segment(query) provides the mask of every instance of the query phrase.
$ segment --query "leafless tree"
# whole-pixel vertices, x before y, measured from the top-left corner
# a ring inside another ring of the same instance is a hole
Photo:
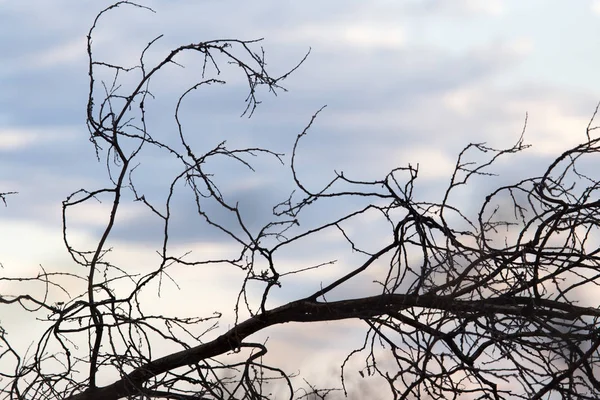
[[[4,398],[92,400],[124,399],[275,399],[268,385],[278,381],[287,390],[285,398],[322,399],[347,395],[350,380],[375,379],[388,383],[380,395],[395,399],[508,398],[599,398],[600,334],[597,325],[600,311],[588,297],[597,290],[600,274],[598,236],[600,201],[595,168],[590,163],[600,152],[600,139],[594,137],[593,116],[581,144],[561,154],[543,174],[491,191],[477,213],[470,213],[457,206],[452,195],[476,178],[489,176],[494,161],[525,149],[522,135],[509,149],[495,149],[481,143],[467,145],[460,154],[440,201],[422,202],[413,193],[419,168],[402,165],[376,181],[354,180],[340,172],[323,187],[313,188],[299,173],[300,145],[317,119],[320,109],[297,136],[289,161],[295,191],[285,200],[273,205],[272,220],[255,230],[239,205],[220,190],[213,162],[224,158],[251,169],[258,157],[271,157],[284,163],[288,158],[266,148],[230,148],[224,141],[211,149],[198,151],[184,128],[182,109],[187,97],[194,90],[225,83],[220,74],[222,65],[234,66],[248,81],[245,115],[252,115],[259,103],[258,96],[263,89],[276,93],[293,69],[279,77],[270,76],[258,41],[214,40],[179,46],[156,64],[148,65],[145,56],[157,40],[150,41],[134,68],[94,59],[92,36],[101,16],[119,6],[143,7],[124,0],[101,12],[88,34],[89,84],[87,119],[91,142],[108,169],[108,186],[76,191],[63,202],[64,244],[81,273],[41,271],[38,276],[18,278],[39,283],[48,291],[64,287],[65,278],[79,282],[83,290],[56,304],[35,293],[0,297],[0,303],[21,305],[24,311],[42,313],[45,332],[27,356],[18,353],[0,329],[1,358],[11,366],[0,373]],[[348,357],[341,361],[339,388],[320,389],[307,382],[299,383],[295,374],[265,362],[269,343],[253,341],[251,336],[279,324],[345,320],[362,321],[366,333],[362,347],[348,350]],[[209,265],[240,270],[245,278],[231,284],[239,287],[234,324],[219,332],[219,314],[186,318],[146,313],[143,298],[160,295],[155,284],[168,279],[178,268],[195,266],[199,275]],[[313,293],[282,305],[271,306],[274,290],[305,274],[332,267],[335,257],[324,258],[322,264],[292,269],[278,260],[280,252],[306,247],[309,239],[324,232],[342,237],[357,263],[336,265],[341,274],[314,289]],[[158,263],[140,274],[110,261],[110,240],[118,226],[120,209],[130,201],[147,208],[159,226]],[[147,112],[153,100],[151,82],[169,67],[179,66],[182,53],[194,53],[202,59],[197,82],[182,93],[177,103],[173,133],[152,129]],[[218,232],[240,251],[233,257],[213,259],[207,256],[176,255],[172,248],[176,197],[183,193],[194,201],[198,218],[197,230]],[[110,204],[102,234],[93,249],[76,246],[68,228],[71,210],[99,200]],[[178,164],[163,199],[142,190],[138,180],[146,151],[169,157]],[[346,286],[374,270],[383,271],[374,284],[378,291],[366,297],[338,298]],[[364,223],[364,217],[385,223],[375,246],[372,239],[351,228]],[[330,210],[344,209],[342,216],[331,213],[305,224],[305,214],[322,202]],[[161,355],[162,343],[178,347],[178,351]],[[113,384],[98,384],[102,373],[115,377]],[[363,369],[348,371],[349,364],[359,358]],[[249,289],[261,285],[259,296]]]

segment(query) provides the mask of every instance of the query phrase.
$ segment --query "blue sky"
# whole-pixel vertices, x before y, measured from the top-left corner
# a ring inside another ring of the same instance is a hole
[[[226,138],[233,145],[265,146],[289,155],[294,140],[316,110],[327,105],[300,148],[300,175],[315,188],[332,177],[334,169],[360,179],[379,179],[393,167],[419,163],[421,170],[417,192],[421,199],[439,200],[441,185],[447,181],[457,153],[468,143],[485,141],[496,147],[510,146],[520,135],[526,113],[529,117],[525,140],[533,146],[522,154],[500,162],[493,171],[502,175],[494,180],[479,180],[456,199],[472,210],[486,189],[530,175],[540,174],[550,160],[585,137],[585,128],[600,97],[600,1],[442,0],[293,2],[289,1],[236,2],[175,0],[139,2],[156,10],[156,14],[126,6],[103,19],[94,42],[98,57],[133,64],[147,42],[161,33],[166,35],[153,48],[149,59],[158,59],[176,45],[219,38],[264,39],[263,46],[274,75],[292,67],[311,48],[309,59],[283,85],[290,90],[275,97],[262,93],[263,103],[251,119],[238,118],[244,107],[245,90],[239,76],[227,75],[230,85],[204,91],[187,104],[186,125],[199,130],[197,146],[211,146]],[[84,124],[88,88],[85,37],[96,13],[111,2],[103,1],[45,0],[0,1],[0,191],[18,191],[0,211],[0,259],[7,274],[36,273],[38,266],[72,269],[61,241],[60,202],[70,193],[82,187],[93,187],[106,180],[102,162],[98,164]],[[238,200],[257,227],[273,205],[284,199],[289,187],[290,172],[271,161],[259,162],[256,175],[224,165],[219,170],[225,192]],[[128,203],[112,244],[120,250],[114,257],[134,270],[152,262],[157,239],[156,224],[138,204]],[[306,294],[344,269],[347,249],[340,245],[339,238],[325,237],[285,255],[296,267],[336,259],[342,261],[332,269],[292,282],[283,293],[275,294],[276,302]],[[174,99],[194,78],[194,68],[172,68],[155,82],[158,95],[150,116],[156,129],[172,130]],[[236,271],[209,270],[207,276],[185,270],[178,272],[186,284],[203,285],[214,301],[201,312],[228,311]],[[182,199],[176,238],[182,252],[191,248],[214,254],[229,251],[219,237],[195,229],[192,207]],[[106,203],[73,213],[73,235],[82,243],[92,243],[106,216]],[[157,197],[170,169],[168,162],[149,153],[139,171],[140,186]],[[329,347],[332,359],[337,350],[314,338],[322,331],[338,332],[339,326],[321,324],[308,331],[287,331],[285,338],[294,338],[316,352]],[[16,311],[0,310],[0,319],[22,326],[36,321],[24,320]],[[312,365],[314,360],[297,346],[291,366]],[[312,217],[325,219],[331,211],[325,204]],[[173,309],[173,303],[163,299],[156,308]],[[272,334],[276,345],[284,348],[286,340]],[[349,287],[347,293],[361,293],[362,288]]]

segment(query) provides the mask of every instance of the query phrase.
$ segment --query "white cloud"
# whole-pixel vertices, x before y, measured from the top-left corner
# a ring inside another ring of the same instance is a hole
[[[5,268],[3,275],[18,275],[22,276],[35,275],[39,269],[39,265],[43,264],[45,268],[55,260],[59,260],[66,261],[60,257],[66,254],[62,240],[61,232],[59,227],[51,229],[39,223],[28,221],[17,221],[1,218],[2,229],[0,232],[0,261]],[[5,214],[11,209],[9,207],[2,212]]]
[[[431,145],[420,145],[400,150],[394,158],[399,164],[404,165],[410,164],[415,168],[419,163],[419,169],[418,176],[420,180],[436,179],[441,178],[447,178],[455,166],[456,161],[456,157],[450,154],[437,146]]]
[[[102,203],[91,200],[73,207],[70,207],[67,212],[67,217],[70,224],[74,224],[80,226],[101,228],[106,226],[109,220],[112,206],[112,201],[103,201]],[[119,224],[127,224],[144,215],[148,215],[148,211],[144,207],[137,205],[141,203],[125,203],[119,205],[119,209],[117,213],[117,219]]]
[[[39,133],[20,130],[13,130],[9,131],[0,131],[0,150],[5,151],[10,151],[19,150],[26,147],[40,138]]]
[[[585,130],[591,116],[591,110],[586,112],[573,106],[575,102],[584,102],[582,97],[556,90],[532,86],[528,88],[501,89],[486,84],[461,87],[447,93],[441,99],[442,105],[462,122],[466,131],[473,131],[468,127],[477,124],[485,134],[484,140],[495,146],[504,146],[516,139],[523,125],[526,112],[528,121],[525,137],[527,143],[534,144],[529,152],[542,155],[555,155],[585,140]]]
[[[444,94],[441,99],[442,103],[451,110],[462,116],[472,115],[478,99],[478,94],[476,88],[470,87],[462,87]]]
[[[521,37],[514,40],[508,44],[508,49],[512,51],[513,54],[521,56],[525,56],[531,54],[534,49],[534,41],[530,38],[525,37]]]
[[[35,68],[41,69],[64,65],[72,64],[86,58],[86,38],[82,36],[75,39],[68,40],[56,46],[44,50],[38,53],[31,54],[27,56],[26,65],[31,65]]]
[[[35,145],[39,145],[44,143],[61,141],[68,140],[74,137],[75,133],[73,129],[65,127],[64,129],[58,128],[43,128],[38,129],[34,128],[27,128],[23,127],[19,128],[14,128],[0,128],[0,151],[17,151]]]
[[[445,13],[456,14],[463,16],[471,16],[486,15],[499,16],[505,14],[505,3],[501,0],[456,0],[452,1],[442,0],[417,0],[409,4],[409,8],[441,14]]]
[[[503,2],[500,0],[465,0],[462,2],[465,9],[470,12],[479,14],[496,15],[502,15],[505,10]]]
[[[578,144],[585,140],[585,130],[590,118],[590,115],[575,114],[560,105],[550,101],[546,102],[537,100],[535,103],[526,104],[522,104],[522,110],[528,110],[529,117],[528,128],[526,133],[528,140],[535,144],[532,151],[540,154],[557,155],[569,148]]]
[[[405,42],[405,36],[401,27],[389,24],[363,23],[355,23],[349,21],[347,22],[334,22],[327,24],[317,24],[304,25],[286,32],[279,39],[283,41],[296,41],[308,43],[315,43],[321,45],[325,44],[334,46],[339,45],[343,46],[366,47],[373,48],[373,47],[396,48],[403,46]]]

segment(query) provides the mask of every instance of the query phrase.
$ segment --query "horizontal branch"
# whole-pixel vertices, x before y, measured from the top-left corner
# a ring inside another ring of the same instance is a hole
[[[530,297],[497,298],[474,300],[466,300],[454,299],[448,296],[424,296],[401,294],[388,294],[356,299],[331,302],[322,302],[301,300],[287,304],[248,319],[212,341],[198,346],[165,356],[136,369],[118,381],[105,387],[92,389],[68,398],[72,400],[96,400],[121,398],[139,393],[144,382],[157,375],[238,349],[245,338],[272,325],[294,322],[306,322],[329,321],[354,318],[361,319],[384,315],[410,307],[418,307],[449,312],[459,315],[472,314],[521,315],[535,315],[554,319],[571,320],[585,316],[600,317],[600,310],[572,305],[545,299],[536,300],[535,306]]]

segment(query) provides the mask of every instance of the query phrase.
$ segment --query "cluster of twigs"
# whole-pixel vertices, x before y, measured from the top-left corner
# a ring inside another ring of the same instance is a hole
[[[477,177],[485,177],[497,158],[524,150],[523,137],[508,149],[497,150],[482,144],[471,144],[461,152],[441,202],[423,202],[412,196],[419,169],[409,166],[396,169],[380,180],[355,181],[341,173],[317,191],[301,179],[298,170],[299,144],[315,121],[318,111],[297,138],[290,161],[296,190],[286,201],[273,205],[273,219],[258,230],[251,229],[237,204],[222,194],[208,166],[213,159],[229,158],[251,169],[250,156],[270,156],[283,161],[283,155],[264,148],[229,149],[224,142],[199,154],[185,135],[179,109],[191,91],[215,83],[226,83],[220,76],[218,57],[237,67],[247,79],[249,91],[244,112],[251,115],[259,104],[257,92],[263,88],[272,91],[283,90],[281,83],[296,67],[280,77],[270,77],[257,41],[216,40],[180,46],[150,68],[143,57],[156,40],[150,42],[134,69],[94,59],[91,39],[99,17],[115,7],[134,4],[123,0],[101,12],[88,35],[90,91],[87,112],[90,140],[106,163],[111,185],[102,188],[77,190],[63,202],[64,242],[74,262],[81,266],[82,274],[44,273],[32,279],[49,287],[61,287],[58,280],[66,275],[85,283],[83,291],[60,305],[27,294],[0,297],[0,303],[20,303],[26,311],[45,311],[47,328],[29,357],[20,357],[0,330],[4,360],[12,360],[12,370],[3,372],[0,392],[8,398],[85,400],[129,398],[202,399],[265,399],[275,397],[265,387],[274,380],[285,383],[289,398],[323,399],[345,393],[350,359],[365,356],[361,376],[377,376],[388,384],[390,397],[406,399],[491,398],[598,398],[600,383],[595,375],[600,359],[599,309],[592,304],[578,304],[595,292],[600,274],[598,235],[600,203],[598,181],[582,167],[600,151],[591,121],[585,142],[561,154],[542,175],[499,188],[487,195],[478,213],[470,214],[453,205],[452,194]],[[363,320],[367,330],[363,346],[349,353],[342,365],[341,391],[296,385],[292,375],[263,361],[268,345],[249,341],[249,336],[274,325],[290,322],[334,321],[344,319]],[[195,333],[198,325],[206,335],[221,315],[187,318],[147,314],[140,299],[149,284],[162,279],[179,266],[222,264],[244,271],[236,308],[236,324],[211,341]],[[283,277],[306,272],[302,269],[289,271],[277,263],[275,255],[280,249],[301,246],[305,238],[327,231],[338,232],[362,261],[344,267],[342,274],[305,297],[271,309],[267,304],[273,289],[280,286]],[[138,275],[108,261],[109,241],[118,221],[117,214],[128,196],[143,204],[161,224],[162,244],[158,250],[159,261],[150,272]],[[155,137],[146,122],[147,102],[153,101],[149,83],[168,65],[177,64],[177,57],[184,52],[198,53],[202,59],[201,79],[180,96],[175,115],[177,144]],[[176,189],[182,186],[194,200],[205,228],[219,231],[240,249],[235,258],[190,260],[170,253],[173,205]],[[179,172],[173,176],[164,203],[152,200],[137,187],[134,173],[140,155],[151,146],[178,161]],[[107,222],[94,248],[81,248],[72,243],[68,223],[70,210],[100,199],[110,201]],[[371,296],[328,301],[328,296],[385,261],[386,271],[378,280],[379,290]],[[368,250],[346,227],[368,213],[374,213],[389,226],[376,250]],[[316,202],[332,201],[353,205],[358,198],[362,205],[349,212],[305,229],[299,222]],[[234,228],[218,221],[204,205],[210,200],[234,218]],[[132,91],[124,94],[118,79],[125,74],[137,74],[138,80]],[[156,354],[160,339],[181,349],[168,355]],[[247,289],[250,282],[262,283],[262,294],[255,303]],[[95,82],[99,68],[114,73],[113,82]],[[99,375],[105,373],[116,377],[112,385],[98,385]],[[468,161],[473,154],[488,158],[478,163]]]

